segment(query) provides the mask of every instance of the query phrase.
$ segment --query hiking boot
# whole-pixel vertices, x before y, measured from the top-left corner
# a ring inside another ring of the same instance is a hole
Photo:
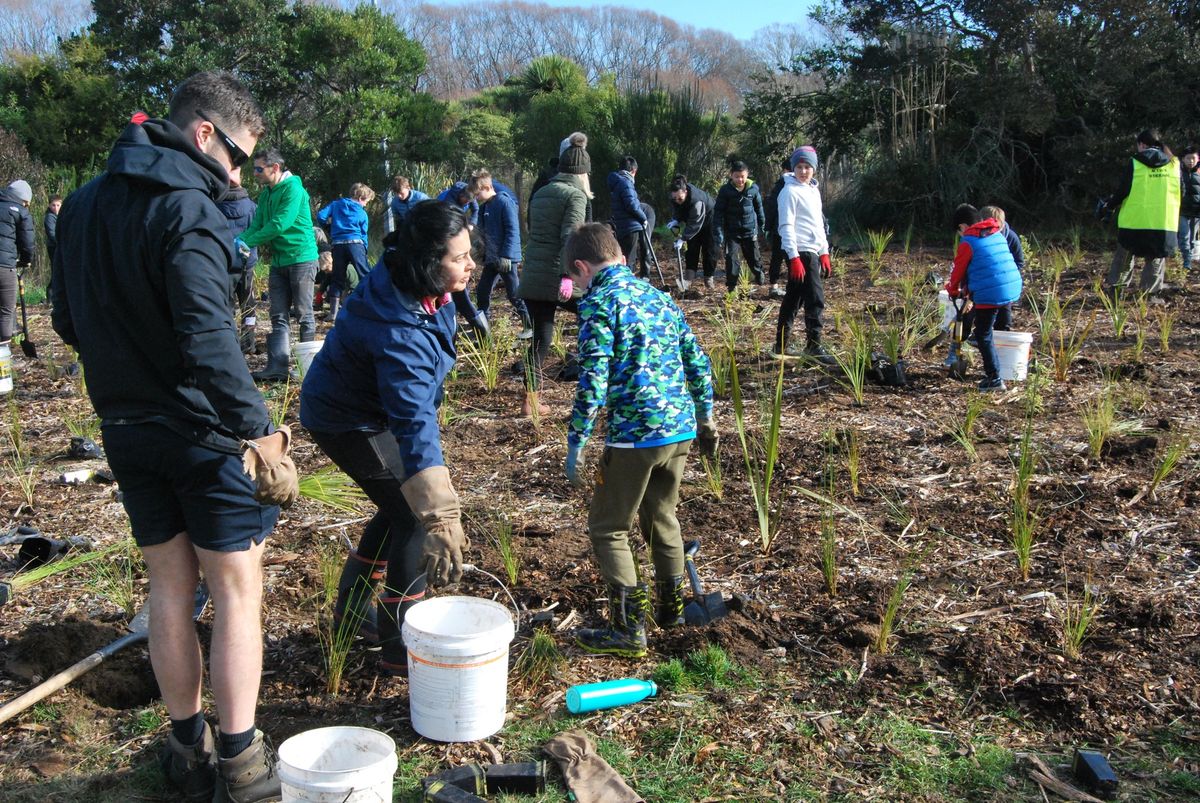
[[[1006,384],[998,377],[994,379],[985,378],[977,386],[979,390],[984,392],[1003,391],[1007,390]]]
[[[947,355],[943,362],[943,366],[947,369],[954,368],[958,361],[959,357],[959,348],[957,343],[952,342],[949,347],[949,350]]]
[[[281,800],[281,790],[280,781],[276,773],[276,759],[273,749],[267,744],[263,732],[256,730],[250,746],[233,758],[218,758],[219,777],[212,803],[256,803]]]
[[[217,780],[217,769],[213,733],[205,722],[201,739],[194,745],[184,745],[177,740],[174,734],[170,734],[160,756],[160,765],[167,779],[181,794],[184,801],[207,802],[212,800]]]
[[[656,607],[653,619],[659,628],[669,628],[685,624],[683,591],[684,587],[684,579],[682,575],[670,577],[664,580],[655,580]]]
[[[576,644],[588,652],[630,658],[639,658],[647,655],[647,645],[645,627],[647,609],[649,605],[648,588],[644,583],[634,587],[609,586],[609,626],[604,628],[581,628],[576,635]]]
[[[832,366],[837,364],[837,360],[821,345],[819,338],[809,336],[805,349],[805,356],[825,366]]]

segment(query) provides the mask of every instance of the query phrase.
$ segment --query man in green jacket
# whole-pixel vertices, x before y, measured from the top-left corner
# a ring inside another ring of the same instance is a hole
[[[239,238],[247,247],[268,246],[271,252],[269,280],[270,317],[272,329],[267,341],[268,359],[266,367],[252,376],[256,381],[282,381],[288,377],[290,361],[289,336],[289,310],[295,309],[300,321],[300,342],[314,341],[316,328],[313,307],[314,283],[317,268],[318,253],[313,227],[309,197],[300,179],[288,170],[280,153],[274,149],[268,149],[254,159],[255,178],[265,186],[259,196],[257,211],[249,227]]]

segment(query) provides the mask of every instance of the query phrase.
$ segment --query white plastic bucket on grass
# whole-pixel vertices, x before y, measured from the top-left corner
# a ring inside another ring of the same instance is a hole
[[[994,331],[993,336],[997,354],[999,375],[1002,380],[1011,381],[1022,381],[1026,379],[1033,338],[1033,333],[1008,331]]]
[[[410,711],[412,726],[417,733],[429,739],[445,742],[464,742],[485,738],[499,731],[505,720],[509,645],[516,632],[510,612],[498,602],[466,596],[446,596],[421,601],[406,612],[402,630],[404,642],[408,652]]]
[[[278,770],[284,803],[390,803],[393,799],[393,781],[398,765],[394,741],[384,733],[366,728],[346,726],[321,728],[304,732],[284,741],[278,751]]]
[[[13,391],[12,363],[12,359],[10,347],[6,344],[0,346],[0,394],[6,394]]]
[[[295,343],[293,348],[298,367],[299,373],[302,379],[306,374],[313,360],[322,347],[324,342],[323,339],[306,342],[299,342]]]

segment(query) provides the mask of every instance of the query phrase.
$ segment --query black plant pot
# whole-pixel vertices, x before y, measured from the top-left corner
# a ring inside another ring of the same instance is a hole
[[[880,371],[883,385],[891,387],[903,387],[909,385],[906,374],[905,361],[899,358],[896,363],[884,362],[880,367]]]

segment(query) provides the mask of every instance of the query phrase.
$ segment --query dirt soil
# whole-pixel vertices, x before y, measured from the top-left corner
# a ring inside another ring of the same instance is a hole
[[[651,653],[643,662],[587,657],[572,645],[568,629],[551,631],[569,661],[559,676],[535,685],[510,672],[509,717],[541,722],[560,709],[567,685],[623,675],[647,677],[658,664],[712,642],[762,678],[760,692],[738,695],[710,725],[716,739],[776,744],[793,775],[814,769],[820,794],[857,799],[904,799],[870,780],[890,744],[856,742],[854,727],[883,715],[904,717],[967,747],[983,737],[1009,748],[1069,756],[1070,746],[1088,744],[1113,753],[1127,800],[1186,799],[1157,784],[1158,773],[1200,770],[1200,473],[1200,285],[1170,290],[1146,307],[1143,348],[1137,353],[1137,315],[1121,338],[1091,288],[1109,255],[1091,250],[1062,276],[1059,294],[1095,322],[1065,381],[1042,381],[1031,433],[1038,458],[1029,493],[1038,520],[1029,579],[1018,572],[1009,533],[1014,465],[1030,402],[1027,382],[988,396],[976,427],[976,459],[952,437],[980,375],[977,361],[966,383],[949,378],[941,367],[945,347],[908,352],[908,387],[868,386],[862,407],[829,375],[804,360],[785,360],[781,443],[771,500],[780,528],[769,550],[763,551],[729,394],[716,398],[724,493],[713,494],[698,460],[689,463],[678,511],[686,538],[700,538],[703,581],[729,599],[730,616],[705,628],[650,631]],[[573,383],[548,381],[544,396],[554,412],[537,426],[519,417],[520,379],[507,371],[493,394],[464,365],[449,387],[443,451],[464,501],[473,563],[503,576],[492,525],[500,512],[513,522],[521,568],[512,593],[524,616],[550,607],[554,623],[595,624],[602,617],[604,591],[590,556],[586,528],[588,491],[572,489],[561,470]],[[326,694],[322,651],[314,630],[320,555],[357,539],[363,519],[303,500],[282,515],[267,552],[261,725],[278,742],[310,727],[351,722],[388,730],[407,755],[430,755],[450,764],[488,757],[481,744],[435,745],[417,737],[409,727],[406,684],[377,673],[377,653],[355,650],[337,699]],[[113,485],[60,485],[60,473],[84,465],[61,458],[70,437],[64,422],[83,406],[75,380],[50,374],[68,361],[41,306],[30,323],[40,351],[55,361],[15,358],[16,406],[38,479],[32,505],[7,473],[0,501],[5,528],[28,523],[53,536],[86,535],[103,545],[129,532]],[[154,695],[145,649],[135,646],[54,698],[59,714],[26,715],[0,728],[4,782],[37,788],[37,759],[52,745],[86,781],[78,799],[98,798],[120,778],[72,753],[72,721],[129,723]],[[0,636],[5,640],[0,695],[5,700],[124,632],[114,607],[85,576],[67,574],[22,591],[0,611]],[[780,362],[767,355],[779,306],[759,287],[745,303],[736,356],[750,416],[771,393]],[[837,346],[849,317],[898,306],[897,284],[871,281],[862,257],[850,254],[827,285],[826,341]],[[859,487],[854,494],[841,452],[835,456],[838,593],[827,593],[818,561],[827,434],[851,430],[860,442]],[[1061,616],[1082,600],[1086,588],[1101,601],[1099,616],[1077,659],[1064,657]],[[1090,455],[1080,409],[1107,389],[1121,425],[1096,458]],[[710,352],[716,351],[721,293],[692,290],[679,303]],[[603,736],[639,744],[629,719],[645,729],[666,721],[666,708],[650,706],[591,723]],[[948,269],[949,252],[888,253],[884,276]],[[144,767],[167,726],[134,735],[115,726],[110,742]],[[905,572],[910,576],[888,655],[874,649],[887,598]],[[1146,491],[1167,446],[1187,433],[1193,445],[1153,494]],[[1025,303],[1014,315],[1014,329],[1033,332],[1038,369],[1051,372],[1033,311]],[[724,799],[775,799],[770,780],[740,779]],[[303,474],[328,462],[301,430],[294,450]],[[845,733],[809,739],[793,727],[835,716]],[[733,760],[701,770],[710,791],[740,774]],[[491,580],[474,573],[458,592],[507,600]],[[985,799],[1044,799],[1036,786],[1023,785]],[[0,548],[0,571],[14,574],[16,546]],[[1167,350],[1158,344],[1162,316],[1174,320]],[[519,656],[532,633],[525,624],[512,651]],[[1047,288],[1035,268],[1028,282],[1038,294]],[[939,287],[923,284],[916,294],[933,297]],[[599,456],[599,433],[585,458]],[[299,429],[294,401],[286,418]],[[490,741],[506,750],[504,732]],[[510,313],[497,295],[496,313]]]

